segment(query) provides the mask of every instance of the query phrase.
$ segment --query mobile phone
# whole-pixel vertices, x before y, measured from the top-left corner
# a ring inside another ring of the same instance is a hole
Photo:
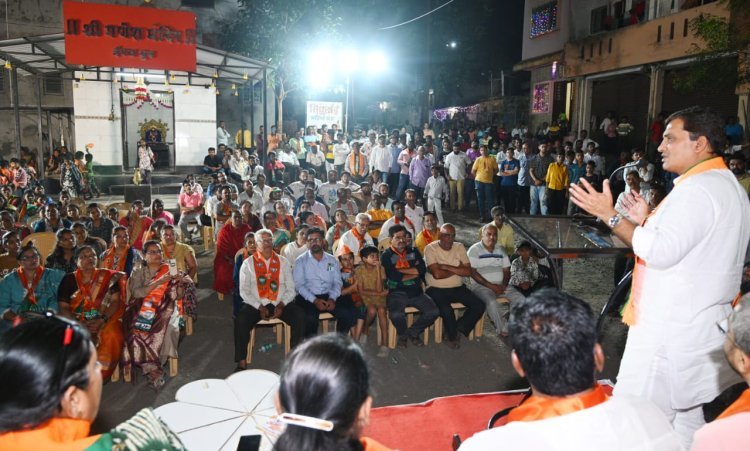
[[[258,451],[260,447],[261,439],[261,435],[245,435],[241,436],[237,447],[237,451]]]
[[[178,271],[176,265],[176,260],[172,259],[168,259],[167,262],[169,266],[169,275],[174,276],[178,274]]]

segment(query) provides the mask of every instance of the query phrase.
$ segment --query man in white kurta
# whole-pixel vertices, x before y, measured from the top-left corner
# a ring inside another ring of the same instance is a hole
[[[353,253],[355,264],[359,264],[361,260],[359,253],[364,246],[374,246],[374,240],[367,231],[371,221],[370,215],[366,213],[360,213],[356,215],[353,227],[342,235],[335,250],[335,254],[337,257],[349,252]]]
[[[741,272],[750,235],[750,208],[746,195],[717,152],[724,138],[721,132],[721,118],[703,109],[693,108],[677,112],[668,119],[663,141],[659,148],[665,170],[679,174],[674,188],[649,217],[646,202],[639,196],[630,195],[628,215],[635,223],[625,220],[612,208],[612,197],[606,180],[603,193],[596,193],[586,181],[571,189],[572,200],[578,205],[610,225],[616,235],[631,245],[637,259],[630,302],[624,313],[624,320],[631,325],[617,380],[615,395],[636,395],[652,401],[667,414],[688,449],[694,432],[704,423],[702,405],[710,401],[732,383],[739,381],[723,358],[722,345],[724,338],[717,326],[730,313],[730,304],[739,290]]]

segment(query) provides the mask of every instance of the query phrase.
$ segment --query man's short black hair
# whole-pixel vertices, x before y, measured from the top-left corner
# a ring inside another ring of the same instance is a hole
[[[681,119],[683,122],[683,129],[689,133],[690,141],[696,141],[702,136],[706,137],[712,149],[712,153],[717,154],[723,151],[726,140],[726,136],[724,132],[724,119],[712,109],[698,106],[694,106],[672,113],[665,121],[665,125],[676,119]]]
[[[379,252],[377,247],[370,245],[366,245],[360,250],[359,254],[360,258],[364,259],[368,257],[369,255],[376,254]]]
[[[394,238],[393,237],[396,233],[403,232],[401,231],[406,232],[407,230],[405,226],[396,224],[390,227],[388,231],[390,238]]]
[[[595,381],[594,347],[597,341],[595,321],[591,307],[584,301],[566,293],[551,289],[543,289],[520,301],[512,307],[509,325],[510,341],[530,384],[543,394],[554,396],[567,396],[593,388]]]

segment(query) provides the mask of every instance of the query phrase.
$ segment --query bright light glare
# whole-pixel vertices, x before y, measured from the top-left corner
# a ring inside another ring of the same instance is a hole
[[[452,48],[456,48],[457,44],[455,41],[451,41],[453,42],[450,42],[450,47]]]
[[[387,66],[388,62],[384,53],[380,51],[373,51],[368,55],[367,60],[367,70],[371,72],[383,72],[387,70]]]
[[[308,78],[308,82],[314,89],[322,89],[328,86],[330,77],[327,66],[325,63],[328,58],[328,53],[324,48],[319,48],[311,53],[309,64]]]
[[[339,61],[341,71],[347,73],[351,73],[356,69],[359,64],[359,57],[357,53],[354,49],[347,49],[342,52],[341,57]]]

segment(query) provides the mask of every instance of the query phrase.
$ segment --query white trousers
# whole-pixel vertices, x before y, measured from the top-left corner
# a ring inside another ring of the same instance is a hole
[[[439,226],[444,224],[444,220],[442,212],[442,203],[440,199],[432,198],[427,198],[427,210],[435,212],[437,217]]]

